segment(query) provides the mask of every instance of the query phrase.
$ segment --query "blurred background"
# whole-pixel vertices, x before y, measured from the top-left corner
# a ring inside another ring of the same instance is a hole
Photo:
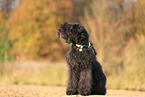
[[[79,23],[84,26],[89,33],[90,37],[90,41],[92,41],[96,50],[98,54],[97,57],[98,61],[102,64],[103,69],[107,77],[107,89],[117,89],[136,90],[145,91],[145,0],[0,0],[0,84],[7,84],[5,85],[14,84],[22,84],[45,85],[66,86],[66,74],[67,68],[65,60],[65,55],[68,50],[70,45],[65,44],[58,39],[57,31],[60,25],[61,24],[66,21],[75,23]]]

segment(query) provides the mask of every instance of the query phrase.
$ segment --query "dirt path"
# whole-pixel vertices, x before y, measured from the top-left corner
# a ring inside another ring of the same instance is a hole
[[[80,95],[78,96],[66,96],[65,93],[65,89],[67,88],[63,87],[56,87],[42,86],[38,86],[24,85],[26,86],[18,85],[19,86],[13,85],[8,86],[1,85],[0,88],[0,97],[81,97]],[[106,96],[103,97],[118,97],[116,96],[122,97],[127,96],[131,97],[136,96],[140,96],[145,97],[145,92],[133,91],[117,90],[108,90]],[[100,95],[96,96],[99,97],[100,97]],[[86,97],[85,95],[84,97]]]

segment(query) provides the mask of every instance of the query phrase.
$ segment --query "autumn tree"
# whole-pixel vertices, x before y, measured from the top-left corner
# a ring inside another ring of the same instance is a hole
[[[12,8],[15,6],[15,1],[17,0],[0,0],[0,10],[3,15],[8,16]]]
[[[89,10],[91,6],[92,0],[71,0],[73,7],[74,5],[73,9],[73,13],[71,18],[70,16],[71,20],[71,21],[75,22],[79,22],[80,23],[81,22],[81,18],[83,18],[85,13],[85,10],[92,11],[90,10]]]
[[[14,1],[15,0],[0,0],[0,63],[3,63],[1,64],[0,65],[1,65],[5,63],[5,61],[9,60],[10,59],[10,55],[9,51],[11,47],[10,43],[8,39],[8,33],[9,31],[7,27],[6,26],[6,22],[8,18],[10,11],[12,7],[12,5]]]
[[[86,21],[82,21],[82,22],[87,28],[87,29],[90,33],[91,40],[92,40],[97,50],[98,54],[99,61],[103,64],[107,74],[109,75],[112,72],[113,74],[113,70],[117,73],[118,69],[123,68],[123,53],[124,49],[127,44],[127,40],[128,42],[130,38],[132,33],[133,33],[132,30],[133,26],[131,20],[132,22],[132,15],[131,17],[132,11],[132,5],[129,5],[129,6],[122,0],[109,0],[111,1],[105,0],[93,0],[91,8],[92,12],[93,13],[89,13],[87,10],[85,16]],[[111,72],[110,70],[109,72],[109,67],[110,69],[114,68]]]
[[[68,0],[23,0],[19,6],[15,9],[13,13],[11,13],[11,16],[7,24],[10,30],[9,34],[9,38],[10,40],[13,44],[13,48],[11,51],[15,56],[16,57],[30,58],[30,59],[50,57],[56,58],[59,56],[61,56],[61,54],[60,50],[64,49],[63,45],[58,39],[57,34],[58,26],[62,23],[69,17],[72,15],[72,6],[70,1]]]
[[[145,17],[144,19],[145,15],[145,0],[137,0],[136,4],[135,8],[136,7],[135,13],[136,21],[135,19],[136,27],[136,31],[137,29],[136,34],[139,35],[144,35],[145,37]]]

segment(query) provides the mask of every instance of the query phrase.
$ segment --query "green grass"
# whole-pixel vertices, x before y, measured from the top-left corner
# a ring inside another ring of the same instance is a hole
[[[35,63],[34,66],[33,66],[28,67],[30,66],[29,65],[25,66],[21,66],[21,64],[16,64],[18,65],[12,64],[12,65],[10,64],[6,66],[5,67],[4,73],[0,80],[1,84],[26,84],[24,85],[28,84],[41,85],[50,85],[65,86],[66,84],[66,72],[67,70],[65,62],[63,65],[63,63],[59,64],[55,63],[51,63],[51,65],[49,64],[45,66],[39,67],[35,68]]]
[[[54,85],[61,86],[65,86],[66,82],[66,69],[64,65],[54,65],[52,66],[51,66],[48,68],[43,69],[42,71],[37,73],[37,74],[34,78],[33,82],[36,84],[43,85]]]
[[[29,84],[33,85],[37,85],[56,86],[66,86],[67,74],[66,76],[67,68],[66,64],[65,62],[59,63],[52,63],[42,64],[38,62],[38,64],[36,61],[36,64],[31,63],[27,63],[27,65],[22,64],[20,63],[10,64],[10,63],[4,66],[4,69],[3,76],[1,76],[0,81],[1,82],[0,84],[4,84],[8,85],[10,84],[23,85],[29,85]],[[115,73],[108,76],[107,77],[107,88],[110,89],[117,89],[134,90],[145,91],[145,86],[144,82],[145,82],[144,76],[141,70],[139,72],[138,69],[139,67],[137,68],[131,65],[127,67],[126,66],[126,70],[120,70],[117,75]]]

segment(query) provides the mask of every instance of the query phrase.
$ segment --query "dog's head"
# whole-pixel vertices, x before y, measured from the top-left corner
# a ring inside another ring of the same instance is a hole
[[[89,36],[87,32],[84,27],[77,23],[71,23],[65,22],[63,25],[62,23],[58,31],[58,36],[63,42],[64,40],[64,42],[69,44],[70,43],[78,44],[82,44],[86,42],[88,42],[89,38]]]

